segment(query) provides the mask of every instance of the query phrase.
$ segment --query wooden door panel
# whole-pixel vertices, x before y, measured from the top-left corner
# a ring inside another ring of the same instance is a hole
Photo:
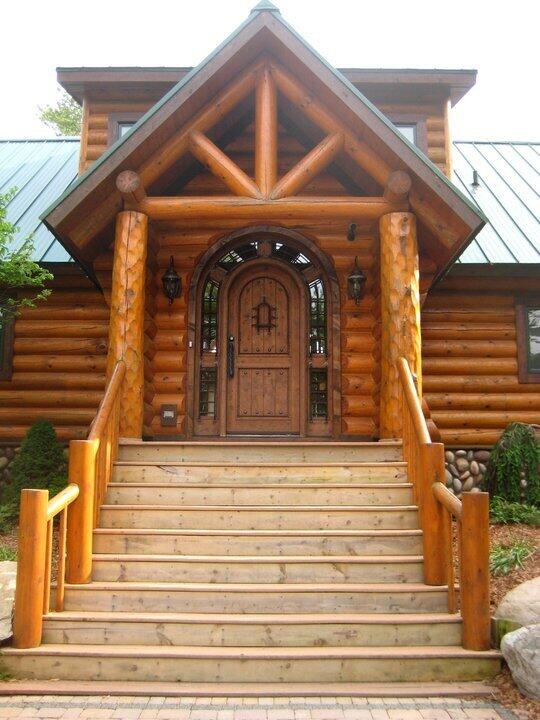
[[[253,434],[275,433],[282,434],[300,433],[300,386],[305,360],[301,352],[302,314],[305,310],[305,300],[300,287],[290,271],[268,261],[251,264],[232,281],[228,295],[228,336],[234,337],[235,349],[235,375],[227,380],[227,432]]]

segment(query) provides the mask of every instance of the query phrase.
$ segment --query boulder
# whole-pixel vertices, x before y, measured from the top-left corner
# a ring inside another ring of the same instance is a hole
[[[17,562],[12,561],[4,561],[0,563],[0,642],[12,636],[12,616],[15,591]]]
[[[516,630],[505,635],[501,643],[501,650],[511,672],[513,679],[523,694],[540,701],[540,624],[533,624]]]
[[[536,624],[540,623],[540,575],[517,586],[506,594],[495,611],[494,618],[499,619],[511,620],[518,623],[522,626]]]

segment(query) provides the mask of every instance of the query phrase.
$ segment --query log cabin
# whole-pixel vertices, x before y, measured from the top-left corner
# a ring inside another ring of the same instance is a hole
[[[539,241],[536,219],[538,164],[535,148],[483,151],[475,143],[451,144],[450,108],[473,86],[476,72],[332,68],[285,21],[276,7],[264,0],[217,50],[195,68],[62,68],[58,81],[84,108],[80,142],[56,140],[57,171],[51,174],[35,246],[54,274],[52,296],[3,330],[0,440],[17,443],[37,417],[48,417],[69,446],[69,486],[53,499],[44,491],[23,490],[13,644],[4,650],[4,664],[16,678],[182,682],[190,695],[195,683],[267,694],[284,682],[290,692],[338,691],[339,683],[476,680],[496,673],[500,656],[490,643],[487,494],[474,487],[456,497],[446,482],[445,449],[488,450],[510,421],[539,422],[540,372],[537,349]],[[494,182],[522,208],[512,236],[498,233]],[[51,582],[52,532],[57,516],[59,553],[55,583]],[[453,575],[452,523],[459,525],[458,578]],[[520,179],[507,186],[500,169],[506,161]],[[491,200],[489,225],[482,209]]]

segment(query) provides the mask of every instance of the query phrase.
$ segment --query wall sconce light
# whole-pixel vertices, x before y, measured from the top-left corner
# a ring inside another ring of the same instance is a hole
[[[356,239],[356,235],[357,225],[356,223],[350,223],[347,234],[347,240],[349,241],[353,241]]]
[[[162,281],[163,291],[169,302],[169,305],[173,303],[174,299],[179,297],[182,291],[182,284],[181,279],[175,270],[173,256],[171,255],[167,269],[162,277]]]
[[[348,296],[350,299],[354,300],[357,306],[362,298],[367,277],[359,267],[355,256],[355,263],[353,269],[349,275],[347,280]]]

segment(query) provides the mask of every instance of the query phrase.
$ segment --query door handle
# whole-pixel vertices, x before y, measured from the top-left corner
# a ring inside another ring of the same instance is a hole
[[[235,343],[234,336],[228,336],[227,351],[227,369],[228,377],[230,378],[234,377],[235,369]]]

